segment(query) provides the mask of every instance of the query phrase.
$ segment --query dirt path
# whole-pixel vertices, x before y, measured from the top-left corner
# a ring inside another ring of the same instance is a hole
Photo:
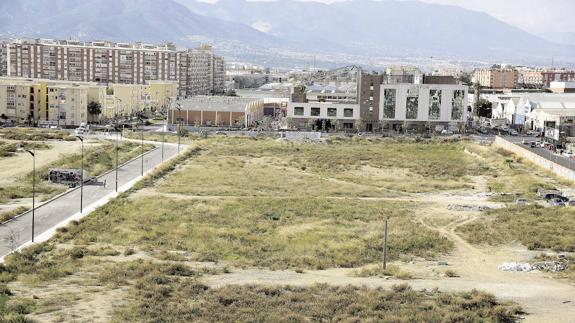
[[[504,262],[527,262],[538,253],[529,251],[519,245],[511,245],[494,248],[477,247],[468,243],[455,232],[457,228],[473,221],[481,215],[478,211],[454,211],[447,208],[451,204],[480,205],[501,208],[501,204],[488,201],[485,181],[481,178],[474,178],[475,190],[458,193],[420,194],[412,196],[409,200],[420,203],[425,203],[426,207],[416,210],[416,217],[425,227],[435,230],[452,241],[455,246],[454,253],[441,259],[449,266],[441,266],[438,262],[419,260],[412,264],[396,263],[399,267],[414,274],[418,278],[407,282],[416,289],[429,289],[436,288],[448,292],[467,291],[477,289],[489,292],[501,299],[516,301],[530,314],[526,316],[525,322],[575,322],[575,287],[567,282],[551,278],[548,273],[516,273],[499,271],[497,267]],[[406,282],[402,280],[371,277],[353,277],[354,269],[333,269],[300,273],[289,271],[274,271],[258,269],[236,270],[229,274],[206,277],[205,282],[209,285],[215,287],[233,284],[255,284],[309,286],[318,283],[325,283],[333,285],[364,285],[370,287],[388,287]],[[458,274],[459,278],[448,278],[441,274],[448,269]],[[404,198],[384,198],[388,200],[401,200]]]

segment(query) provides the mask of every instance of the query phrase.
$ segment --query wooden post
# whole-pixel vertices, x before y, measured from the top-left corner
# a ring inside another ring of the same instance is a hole
[[[388,219],[385,220],[384,231],[384,241],[383,260],[383,270],[386,270],[387,262],[387,246],[388,228]]]

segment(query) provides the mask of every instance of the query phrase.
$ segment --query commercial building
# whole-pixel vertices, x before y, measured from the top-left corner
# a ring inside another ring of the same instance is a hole
[[[264,104],[264,100],[248,98],[231,97],[199,96],[192,98],[178,101],[178,108],[170,108],[168,115],[168,120],[170,125],[175,125],[180,124],[186,126],[194,126],[198,127],[202,126],[223,127],[244,127],[255,121],[263,116]]]
[[[388,83],[389,78],[384,74],[371,74],[361,73],[358,79],[357,88],[357,98],[347,101],[335,99],[330,100],[320,99],[316,96],[310,96],[305,86],[297,86],[293,88],[287,114],[292,127],[307,129],[311,128],[323,131],[353,129],[369,132],[380,130],[382,126],[391,129],[399,129],[408,124],[421,127],[433,125],[435,130],[439,127],[458,126],[466,122],[468,113],[467,106],[468,86],[460,85],[452,76],[443,76],[419,77],[419,83]]]
[[[468,113],[466,104],[468,92],[468,87],[463,85],[455,84],[385,84],[381,86],[381,99],[379,103],[379,119],[388,124],[397,128],[398,125],[413,124],[423,125],[432,123],[435,126],[442,126],[457,125],[466,122]]]
[[[493,103],[493,118],[500,119],[505,119],[508,125],[516,128],[530,130],[537,130],[541,131],[551,123],[561,124],[560,118],[566,119],[575,118],[575,94],[531,93],[513,93],[511,94],[489,95],[482,95],[483,98],[488,100]]]
[[[17,77],[84,82],[94,82],[106,85],[111,83],[122,84],[146,84],[150,81],[170,81],[177,82],[179,89],[178,96],[185,97],[222,93],[225,89],[224,59],[214,54],[212,47],[207,45],[194,49],[181,49],[172,44],[159,45],[118,43],[104,41],[84,42],[65,40],[50,40],[46,39],[26,40],[18,39],[0,44],[0,76]]]
[[[493,68],[479,69],[475,70],[474,75],[474,81],[484,87],[495,89],[509,89],[516,88],[518,83],[519,77],[519,73],[517,69],[511,68],[503,68],[495,67]]]

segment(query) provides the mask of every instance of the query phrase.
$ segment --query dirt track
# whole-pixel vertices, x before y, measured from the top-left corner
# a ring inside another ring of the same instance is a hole
[[[401,268],[415,274],[416,280],[406,281],[394,279],[353,277],[354,269],[335,269],[297,273],[293,271],[275,271],[256,269],[234,271],[230,274],[206,277],[205,282],[213,287],[231,284],[256,284],[305,286],[320,283],[326,283],[334,285],[364,285],[370,287],[390,287],[394,285],[407,282],[416,289],[427,289],[438,288],[444,291],[466,291],[477,289],[489,292],[501,299],[512,300],[520,304],[527,311],[526,322],[575,322],[575,288],[568,282],[551,278],[547,273],[516,273],[499,271],[497,267],[504,262],[526,262],[537,254],[519,245],[510,245],[496,248],[472,246],[455,233],[456,228],[474,220],[479,216],[480,212],[452,211],[448,210],[448,205],[453,204],[480,205],[495,207],[501,207],[498,203],[489,202],[485,196],[486,185],[481,178],[476,178],[476,190],[455,194],[451,193],[429,194],[412,196],[410,200],[423,203],[430,206],[417,211],[416,217],[427,227],[437,231],[455,243],[455,252],[441,260],[447,261],[448,266],[441,266],[436,262],[420,260],[409,264],[396,263]],[[461,277],[455,278],[448,278],[441,274],[448,269],[455,272]]]

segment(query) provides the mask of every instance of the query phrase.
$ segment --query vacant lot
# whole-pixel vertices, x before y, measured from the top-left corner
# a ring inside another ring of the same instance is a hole
[[[147,278],[134,293],[135,302],[117,311],[114,316],[117,322],[156,321],[231,322],[301,322],[360,321],[383,322],[477,322],[481,321],[510,322],[516,319],[522,310],[509,304],[501,304],[491,296],[480,292],[474,291],[468,293],[446,294],[435,291],[427,292],[416,292],[406,285],[395,286],[392,290],[373,289],[353,287],[332,287],[325,285],[317,285],[309,288],[246,286],[236,286],[212,289],[192,281],[180,281],[168,278],[162,281]]]
[[[196,141],[195,147],[128,193],[121,196],[81,221],[61,230],[54,239],[8,257],[0,275],[13,294],[5,305],[7,312],[24,314],[42,321],[96,318],[100,321],[266,321],[283,318],[295,321],[340,319],[345,320],[360,319],[397,322],[457,320],[509,322],[515,320],[520,310],[480,292],[449,294],[437,292],[418,292],[402,285],[388,291],[355,287],[308,286],[304,287],[228,286],[214,288],[203,285],[202,277],[235,273],[242,275],[243,269],[282,274],[282,270],[305,274],[307,270],[349,269],[350,275],[367,265],[382,263],[384,219],[389,219],[389,260],[398,263],[435,262],[456,249],[446,230],[438,230],[428,221],[443,204],[434,205],[431,210],[421,201],[446,200],[451,193],[477,190],[477,178],[490,166],[465,151],[466,142],[457,142],[378,139],[337,139],[321,143],[292,143],[269,139],[231,138],[209,138]],[[381,283],[384,279],[372,274],[368,278]],[[108,303],[115,298],[115,308]],[[344,275],[341,280],[352,279]]]
[[[32,197],[32,157],[25,153],[14,151],[11,147],[15,144],[11,142],[5,142],[3,147],[9,147],[5,151],[13,151],[5,157],[0,158],[0,164],[3,168],[4,177],[0,179],[0,220],[6,220],[24,211],[32,202],[27,200]],[[39,142],[30,142],[22,142],[26,148],[36,148],[36,192],[38,200],[46,200],[68,189],[66,186],[50,184],[47,180],[49,168],[81,168],[80,144],[76,142],[57,141]],[[84,167],[89,176],[97,176],[114,167],[115,159],[115,146],[113,142],[87,142],[84,153]],[[140,145],[132,142],[123,142],[119,150],[119,162],[123,163],[137,156],[141,153]],[[145,145],[145,151],[152,149],[153,145]]]
[[[520,242],[528,248],[534,250],[542,250],[549,249],[560,252],[575,252],[575,237],[572,233],[575,229],[575,210],[571,208],[549,208],[533,205],[531,206],[517,207],[515,206],[489,212],[483,217],[474,222],[458,228],[458,232],[467,240],[476,244],[486,244],[497,245],[515,242]]]

